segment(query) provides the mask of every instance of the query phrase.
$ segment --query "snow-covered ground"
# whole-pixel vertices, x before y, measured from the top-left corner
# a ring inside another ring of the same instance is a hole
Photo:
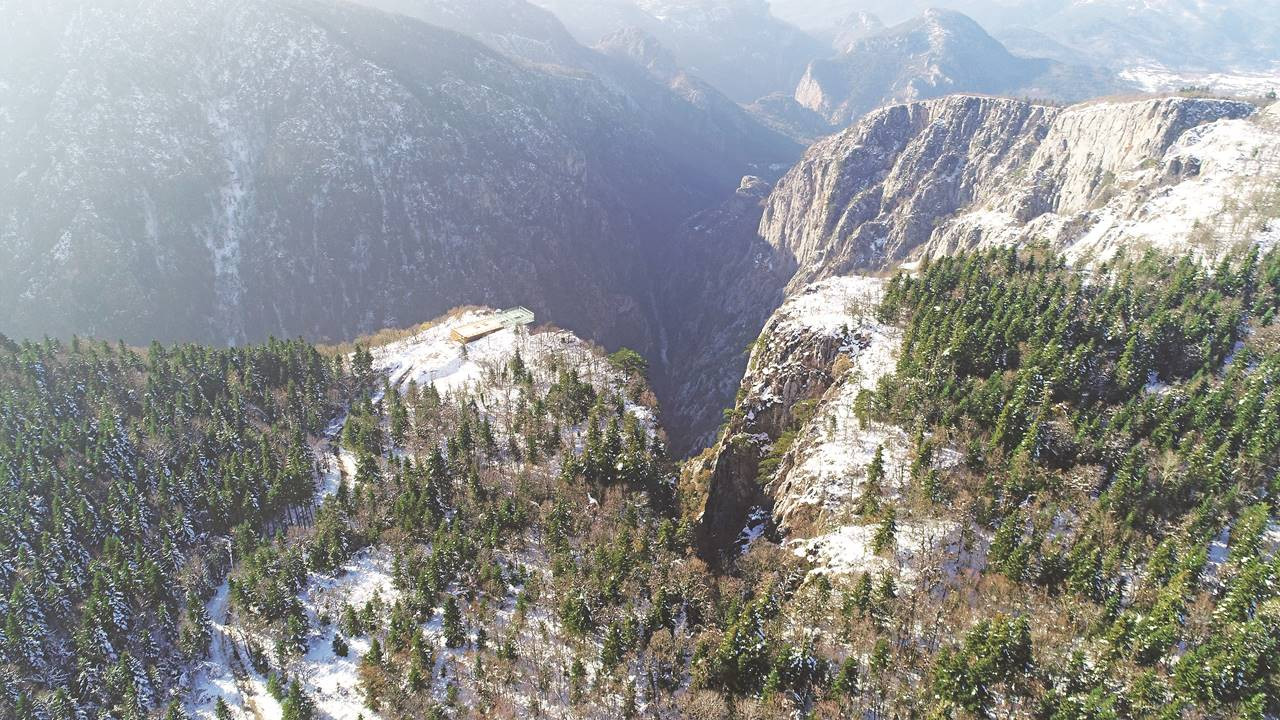
[[[450,333],[459,326],[476,320],[488,314],[482,311],[469,311],[446,319],[411,337],[372,349],[374,369],[386,375],[394,387],[414,380],[420,385],[432,384],[442,394],[481,382],[485,367],[495,362],[503,362],[513,354],[524,334],[514,329],[505,329],[478,340],[465,347],[450,339]]]
[[[1119,73],[1120,78],[1132,83],[1145,91],[1155,93],[1175,91],[1186,87],[1207,88],[1210,92],[1221,95],[1245,97],[1261,97],[1270,92],[1280,92],[1280,69],[1264,72],[1230,72],[1196,73],[1178,71],[1156,66],[1127,68]]]
[[[306,655],[291,667],[293,673],[303,685],[323,716],[341,720],[354,720],[362,715],[371,720],[378,716],[366,708],[359,686],[357,672],[360,659],[369,649],[369,640],[362,638],[344,638],[350,647],[345,657],[337,655],[332,648],[339,612],[345,603],[357,609],[376,597],[389,604],[400,595],[393,585],[392,560],[386,552],[363,551],[331,576],[313,574],[302,596],[311,629]],[[319,621],[322,616],[329,622],[323,624]]]
[[[873,541],[877,528],[875,524],[849,524],[813,538],[790,541],[787,545],[795,554],[812,562],[817,573],[847,576],[868,573],[893,572],[901,584],[911,585],[924,575],[930,580],[941,579],[935,576],[953,577],[962,570],[981,566],[984,551],[981,543],[975,543],[973,548],[965,548],[960,524],[930,518],[906,519],[899,520],[892,551],[887,550],[878,555],[873,552]]]
[[[822,401],[814,418],[802,428],[789,457],[769,486],[777,502],[774,515],[785,530],[798,506],[813,506],[805,510],[830,510],[856,499],[867,467],[877,449],[883,445],[887,485],[894,485],[906,464],[906,436],[897,428],[874,425],[863,427],[853,412],[858,393],[873,388],[882,377],[893,372],[902,336],[899,329],[876,322],[873,313],[883,293],[883,279],[849,275],[818,282],[790,300],[778,312],[780,328],[799,327],[808,332],[838,332],[849,340],[840,353],[852,363]],[[856,318],[850,310],[862,310]]]
[[[332,650],[338,612],[344,602],[360,607],[376,595],[390,603],[399,595],[392,584],[391,558],[377,551],[360,553],[332,576],[312,574],[301,597],[309,622],[308,650],[303,658],[288,667],[290,678],[298,680],[323,716],[339,720],[354,720],[359,717],[376,720],[377,715],[366,708],[358,686],[358,660],[368,649],[368,640],[348,638],[350,648],[347,657],[339,657]],[[224,583],[208,607],[213,621],[214,640],[210,658],[202,664],[186,710],[194,718],[214,718],[217,698],[223,699],[235,717],[268,719],[281,717],[281,706],[267,691],[266,680],[252,668],[247,655],[247,643],[251,641],[269,652],[272,643],[228,622],[228,586]]]
[[[867,468],[880,447],[885,470],[884,489],[886,496],[893,497],[900,493],[905,483],[910,464],[908,437],[899,427],[874,423],[862,428],[854,413],[854,402],[861,389],[856,382],[844,383],[824,403],[815,422],[810,424],[796,444],[794,463],[779,480],[779,488],[788,498],[778,506],[784,521],[790,521],[793,514],[810,513],[827,517],[849,510],[861,495]]]
[[[518,350],[528,366],[546,368],[553,362],[566,362],[579,370],[582,380],[603,387],[621,388],[626,379],[600,355],[598,349],[567,330],[551,330],[531,333],[524,327],[506,328],[464,346],[449,338],[454,328],[489,315],[491,311],[477,310],[453,315],[410,337],[371,349],[375,370],[388,377],[392,386],[401,388],[411,380],[422,386],[431,383],[443,395],[468,390],[484,392],[491,384],[492,374],[501,372]],[[657,419],[652,409],[629,402],[626,407],[652,435],[657,429]]]
[[[785,302],[775,313],[781,320],[781,326],[798,325],[810,331],[829,332],[844,331],[854,324],[871,318],[883,294],[886,281],[882,278],[857,275],[831,278],[815,283],[803,289]],[[856,311],[861,311],[862,318],[854,317]]]
[[[234,718],[253,718],[254,712],[273,711],[269,716],[278,717],[279,712],[278,705],[251,705],[246,702],[246,696],[257,694],[254,689],[255,679],[246,676],[237,679],[237,673],[242,661],[236,658],[236,638],[227,622],[230,590],[228,584],[224,582],[207,605],[207,611],[211,619],[212,642],[209,658],[198,666],[186,709],[193,718],[215,718],[214,709],[219,697],[225,701]],[[266,695],[264,686],[257,690]],[[268,696],[267,700],[274,704],[275,700]]]

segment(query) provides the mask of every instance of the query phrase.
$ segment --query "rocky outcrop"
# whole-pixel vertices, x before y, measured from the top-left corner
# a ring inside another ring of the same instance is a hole
[[[716,443],[686,468],[686,483],[697,487],[704,497],[698,528],[699,551],[709,560],[717,560],[742,530],[753,508],[773,505],[765,486],[773,479],[760,474],[760,463],[773,444],[790,431],[797,431],[806,419],[804,402],[818,400],[835,382],[836,358],[867,346],[871,340],[851,312],[850,303],[859,299],[864,288],[838,279],[819,285],[788,301],[771,316],[752,349],[736,404]]]
[[[1078,213],[1087,209],[1098,197],[1104,179],[1161,160],[1174,143],[1192,128],[1220,120],[1246,117],[1255,111],[1251,105],[1238,102],[1172,98],[1164,100],[1133,103],[1091,103],[1072,108],[1058,114],[1027,164],[1034,172],[1029,188],[1023,190],[1023,198],[1043,200],[1044,210],[1061,214]],[[1022,213],[1025,220],[1038,213],[1036,208]],[[1014,204],[1027,202],[1019,197]]]
[[[767,205],[761,223],[761,236],[794,257],[799,269],[790,287],[860,269],[887,268],[914,257],[988,245],[1047,241],[1068,252],[1107,254],[1132,245],[1158,244],[1189,249],[1199,226],[1225,224],[1224,208],[1233,198],[1269,187],[1280,151],[1280,140],[1248,103],[1175,97],[1121,102],[1099,102],[1061,108],[1014,100],[971,96],[953,96],[938,100],[894,106],[877,111],[846,131],[816,144],[778,184]],[[1262,222],[1237,203],[1239,216],[1230,222],[1241,232]]]

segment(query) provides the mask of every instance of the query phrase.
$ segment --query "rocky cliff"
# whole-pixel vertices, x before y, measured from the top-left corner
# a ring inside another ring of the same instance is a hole
[[[835,367],[841,354],[857,354],[872,346],[875,329],[854,319],[851,313],[877,286],[876,281],[852,282],[840,277],[810,288],[786,302],[771,316],[752,348],[735,406],[714,445],[686,467],[684,482],[701,501],[698,543],[704,556],[713,558],[730,548],[755,508],[767,508],[774,505],[769,490],[777,475],[777,467],[764,462],[772,449],[780,456],[787,448],[774,446],[809,423],[812,408],[846,370]]]
[[[1242,102],[1181,98],[1096,102],[1062,108],[1000,98],[954,96],[945,99],[883,108],[841,134],[818,143],[777,185],[762,216],[761,236],[794,257],[799,268],[791,287],[858,269],[886,268],[919,256],[981,246],[1046,241],[1070,253],[1103,255],[1146,244],[1192,249],[1212,227],[1216,241],[1251,239],[1270,228],[1275,178],[1280,167],[1280,139],[1275,130],[1275,110],[1255,114],[1255,107]]]
[[[716,558],[768,526],[821,564],[867,566],[875,557],[848,558],[850,548],[866,548],[871,530],[852,513],[875,450],[883,453],[887,493],[895,493],[911,457],[905,429],[867,423],[858,408],[860,394],[894,369],[899,331],[877,323],[869,309],[878,302],[880,281],[850,273],[887,270],[922,257],[989,245],[1049,243],[1082,264],[1151,246],[1211,259],[1240,242],[1267,244],[1280,240],[1280,118],[1275,111],[1235,102],[1173,98],[1093,103],[1063,108],[992,98],[960,96],[882,109],[844,133],[817,144],[768,196],[756,236],[778,251],[774,262],[797,268],[787,287],[788,300],[769,318],[755,345],[730,418],[713,447],[689,464],[683,481],[700,503],[700,539],[705,557]],[[954,530],[924,518],[900,518],[910,548],[900,548],[899,560],[955,539]],[[957,461],[955,453],[941,447],[932,461],[940,468]]]

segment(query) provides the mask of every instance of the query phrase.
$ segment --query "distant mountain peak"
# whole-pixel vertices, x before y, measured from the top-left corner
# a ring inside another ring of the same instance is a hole
[[[931,98],[955,92],[1041,96],[1075,100],[1115,91],[1121,86],[1108,72],[1067,66],[1047,60],[1017,57],[970,17],[954,10],[930,8],[917,17],[851,43],[840,57],[813,61],[795,90],[795,101],[837,125],[843,125],[880,106],[899,101]]]

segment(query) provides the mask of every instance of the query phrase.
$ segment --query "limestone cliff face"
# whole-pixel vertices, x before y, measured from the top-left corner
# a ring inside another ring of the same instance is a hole
[[[940,100],[893,106],[872,113],[855,126],[814,146],[777,185],[762,216],[760,236],[794,258],[799,268],[790,288],[856,270],[887,268],[910,258],[985,245],[1048,241],[1069,252],[1113,253],[1124,246],[1152,243],[1191,245],[1197,221],[1220,222],[1222,209],[1246,187],[1251,191],[1265,187],[1280,154],[1280,136],[1267,127],[1271,111],[1253,119],[1255,108],[1248,103],[1176,97],[1122,102],[1104,102],[1057,108],[1015,100],[954,95]],[[1166,226],[1149,221],[1173,212],[1174,222]]]
[[[1166,151],[1191,128],[1220,120],[1246,117],[1255,109],[1246,103],[1178,98],[1168,98],[1146,102],[1085,104],[1059,113],[1028,163],[1032,176],[1030,186],[1021,193],[1044,201],[1051,212],[1072,213],[1084,211],[1097,199],[1102,178],[1127,171],[1161,159]]]
[[[854,268],[888,267],[929,239],[936,221],[974,202],[993,176],[1008,174],[1031,158],[1056,110],[1011,100],[958,96],[939,101],[898,105],[875,112],[849,130],[820,142],[780,181],[765,210],[760,230],[763,238],[794,255],[800,268],[793,287],[817,278],[841,274]]]

